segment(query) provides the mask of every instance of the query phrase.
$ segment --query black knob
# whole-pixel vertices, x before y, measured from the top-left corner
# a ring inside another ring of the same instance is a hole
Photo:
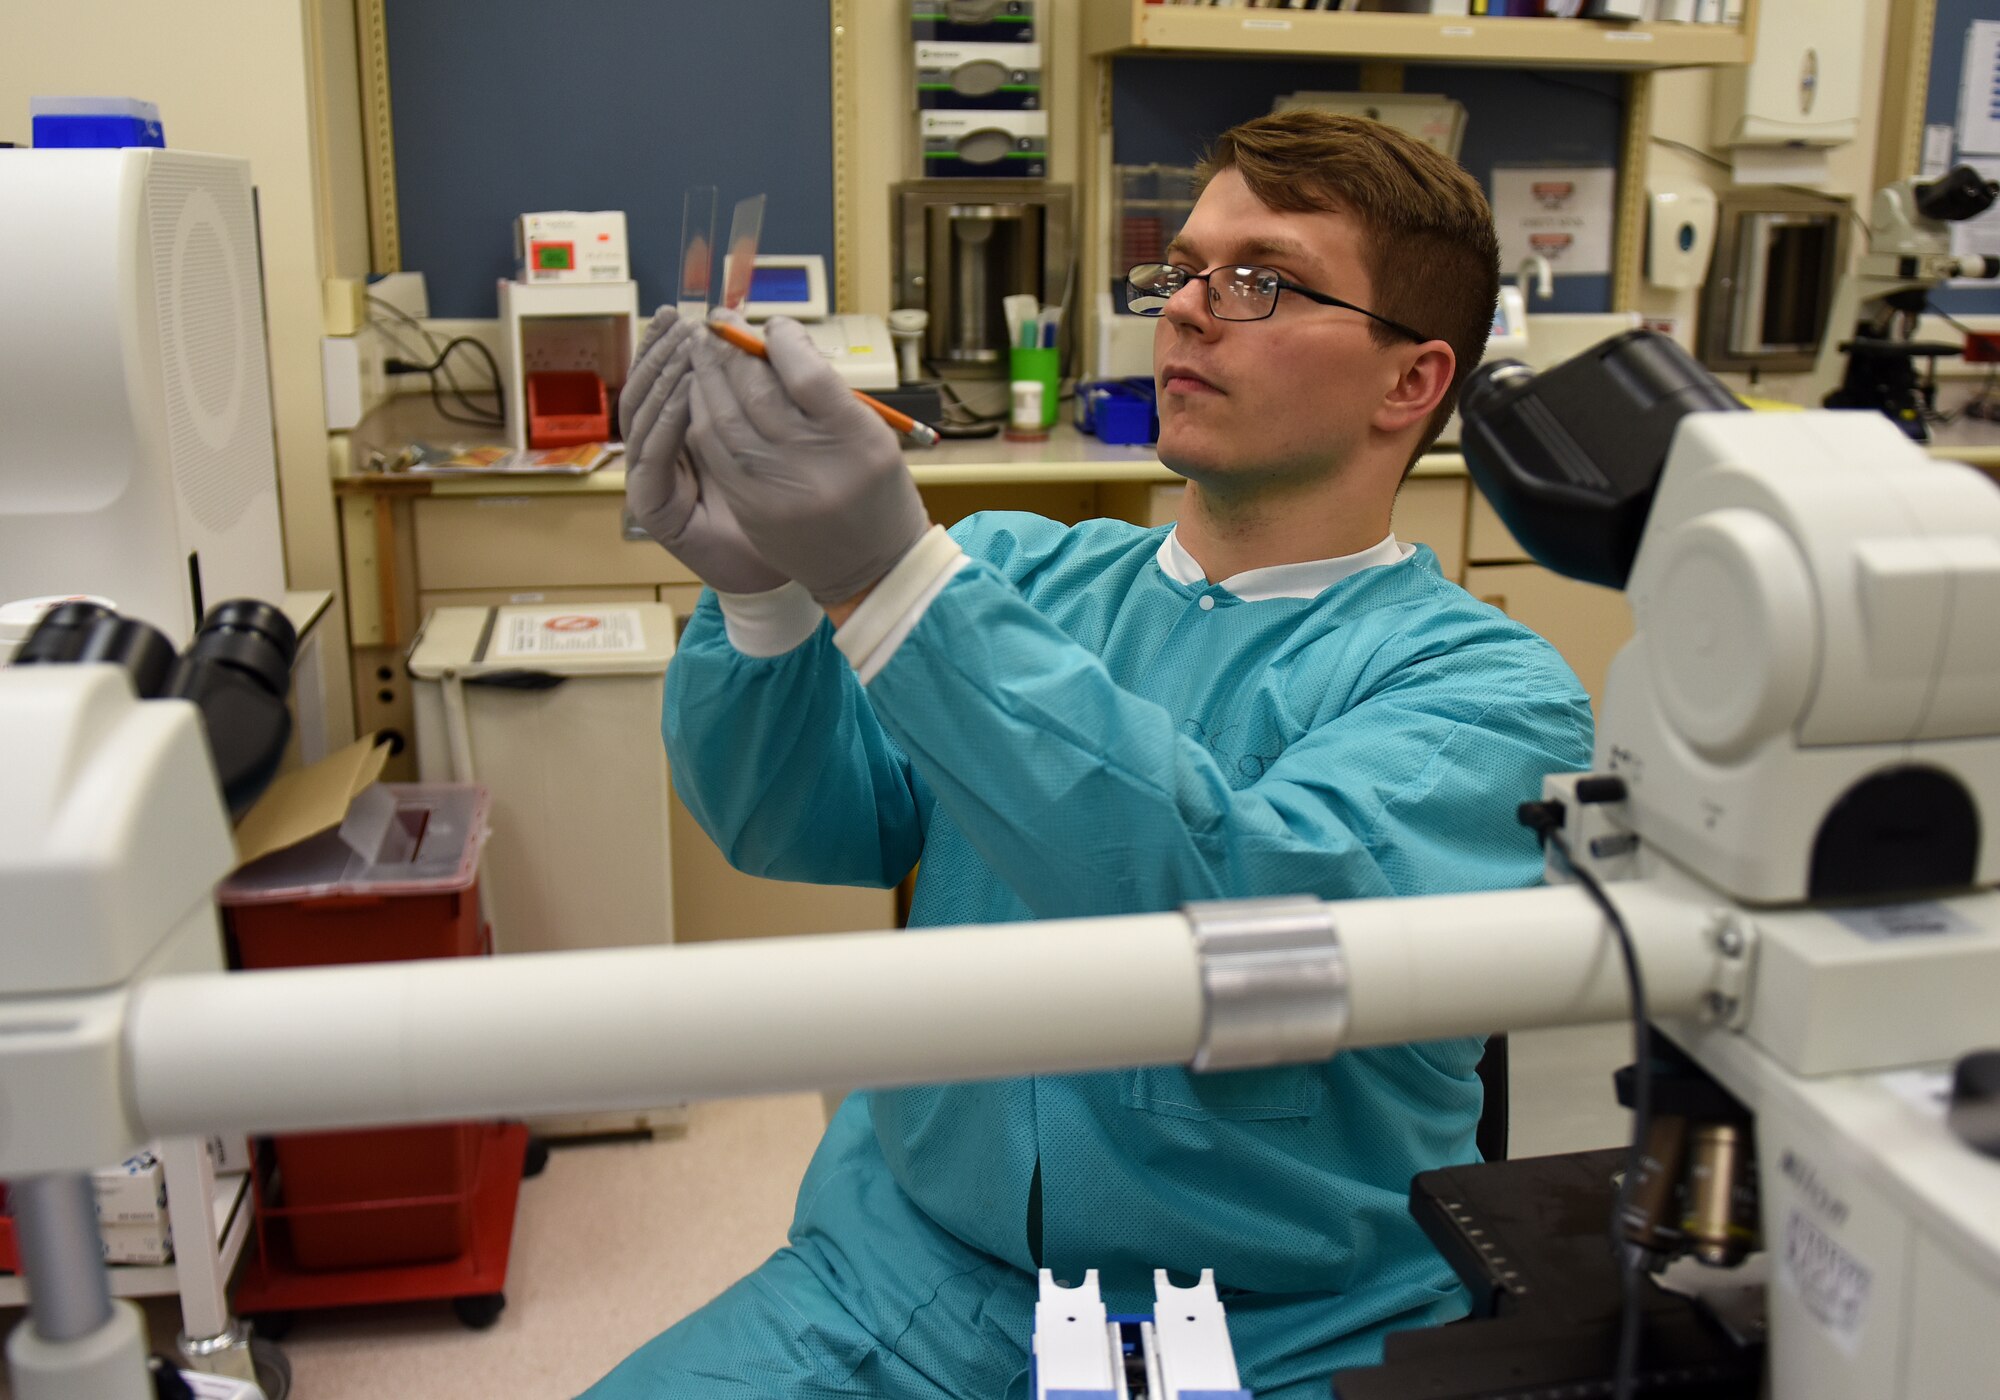
[[[2000,1050],[1987,1050],[1969,1054],[1958,1061],[1954,1073],[1951,1100],[1947,1115],[1947,1126],[1971,1147],[1985,1155],[2000,1158]]]

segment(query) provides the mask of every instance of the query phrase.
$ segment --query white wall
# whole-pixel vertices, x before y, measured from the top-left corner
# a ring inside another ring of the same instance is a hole
[[[247,157],[259,192],[280,486],[289,584],[294,588],[340,590],[337,531],[329,481],[319,342],[322,327],[319,210],[316,204],[316,141],[308,75],[308,17],[298,0],[64,0],[58,4],[10,6],[0,43],[0,137],[28,142],[28,99],[38,95],[129,95],[158,103],[167,141],[175,147]],[[320,625],[329,738],[339,744],[353,734],[344,604],[337,602]]]

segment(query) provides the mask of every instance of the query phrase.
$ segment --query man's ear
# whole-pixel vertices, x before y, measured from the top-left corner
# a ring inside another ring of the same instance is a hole
[[[1373,426],[1381,432],[1395,433],[1426,420],[1435,409],[1450,387],[1456,367],[1455,355],[1449,344],[1442,340],[1432,340],[1404,348],[1398,360],[1398,377],[1378,404],[1373,417]]]

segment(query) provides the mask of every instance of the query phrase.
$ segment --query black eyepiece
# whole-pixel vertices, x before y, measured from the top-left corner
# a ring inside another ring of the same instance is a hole
[[[20,665],[74,662],[81,652],[92,629],[105,619],[115,619],[116,614],[96,603],[78,601],[63,603],[45,613],[13,656],[13,664]]]
[[[72,600],[48,611],[23,643],[13,659],[14,664],[114,664],[126,670],[136,695],[144,700],[158,697],[175,662],[175,650],[166,636],[147,623],[121,616],[96,603]]]

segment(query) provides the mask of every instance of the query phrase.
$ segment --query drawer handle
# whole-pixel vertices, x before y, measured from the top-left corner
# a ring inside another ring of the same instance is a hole
[[[544,671],[524,669],[514,669],[491,672],[463,678],[463,685],[531,692],[552,690],[565,682],[566,676]]]

